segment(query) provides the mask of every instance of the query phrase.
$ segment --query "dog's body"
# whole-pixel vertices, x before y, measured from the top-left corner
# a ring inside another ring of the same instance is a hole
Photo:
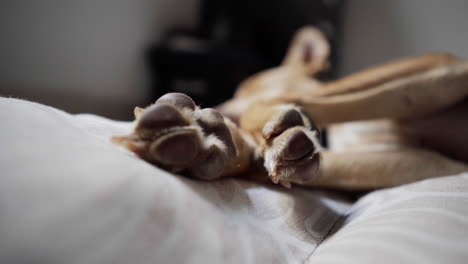
[[[468,154],[468,102],[464,100],[468,94],[468,62],[446,54],[431,54],[398,61],[374,68],[331,83],[322,83],[310,77],[327,66],[328,45],[320,32],[312,28],[306,28],[299,32],[292,44],[284,63],[280,67],[260,73],[248,79],[241,85],[234,98],[219,107],[220,112],[237,122],[239,127],[213,109],[200,109],[186,96],[179,94],[170,94],[159,99],[156,103],[145,110],[136,109],[137,125],[134,134],[116,140],[152,163],[174,171],[185,170],[197,178],[212,179],[244,172],[250,168],[255,161],[261,160],[272,181],[289,187],[291,182],[305,185],[347,189],[365,189],[392,186],[426,178],[452,174],[467,170]],[[329,150],[321,150],[318,128],[328,128],[330,146]],[[176,154],[183,150],[184,154]]]

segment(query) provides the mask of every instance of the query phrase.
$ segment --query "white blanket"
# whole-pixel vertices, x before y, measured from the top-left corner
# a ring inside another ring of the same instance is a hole
[[[21,100],[0,98],[0,263],[377,263],[465,263],[468,258],[468,174],[434,179],[396,188],[369,193],[354,204],[344,196],[325,191],[297,188],[290,190],[274,186],[265,186],[237,179],[227,179],[214,182],[202,182],[167,173],[141,160],[126,150],[110,143],[110,135],[124,135],[132,128],[130,123],[118,122],[91,115],[71,115],[49,107]]]

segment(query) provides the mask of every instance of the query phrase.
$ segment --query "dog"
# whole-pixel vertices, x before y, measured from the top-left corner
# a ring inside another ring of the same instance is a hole
[[[402,59],[368,69],[335,81],[323,83],[312,77],[328,67],[329,45],[322,33],[314,27],[308,26],[299,30],[294,37],[283,63],[279,66],[254,75],[241,83],[233,98],[215,109],[198,107],[189,96],[178,93],[166,94],[146,108],[135,108],[135,130],[129,135],[112,137],[114,142],[127,148],[143,159],[166,170],[205,180],[212,180],[228,176],[244,175],[260,166],[263,177],[289,188],[291,184],[347,190],[365,190],[394,186],[428,178],[455,174],[468,170],[468,89],[468,62],[446,53],[435,53]],[[320,141],[320,132],[323,128],[328,130],[329,148],[322,148]]]

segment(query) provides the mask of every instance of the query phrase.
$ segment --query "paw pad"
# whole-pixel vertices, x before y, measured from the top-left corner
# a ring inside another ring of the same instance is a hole
[[[132,135],[121,137],[115,137],[114,141],[124,146],[149,162],[174,172],[187,171],[191,175],[198,178],[207,179],[219,178],[226,169],[234,164],[237,157],[237,151],[230,131],[221,114],[213,109],[199,109],[190,97],[179,93],[170,93],[159,98],[156,102],[145,109],[136,108],[137,119],[135,129]]]
[[[272,181],[287,186],[289,182],[301,182],[314,176],[318,171],[314,168],[318,168],[320,144],[319,132],[310,119],[301,108],[293,105],[282,105],[277,107],[277,111],[265,125],[262,132],[265,141],[263,153],[264,153],[264,165],[268,172]]]

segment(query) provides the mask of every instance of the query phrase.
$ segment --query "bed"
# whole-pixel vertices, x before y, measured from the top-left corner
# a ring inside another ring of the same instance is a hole
[[[11,98],[0,98],[0,138],[2,149],[0,153],[0,263],[377,263],[465,263],[468,258],[468,172],[418,182],[394,188],[372,191],[356,199],[348,193],[295,187],[290,190],[280,187],[231,178],[210,182],[197,181],[168,173],[141,160],[128,151],[111,143],[110,136],[129,133],[132,123],[115,121],[89,114],[72,115],[45,105]]]

